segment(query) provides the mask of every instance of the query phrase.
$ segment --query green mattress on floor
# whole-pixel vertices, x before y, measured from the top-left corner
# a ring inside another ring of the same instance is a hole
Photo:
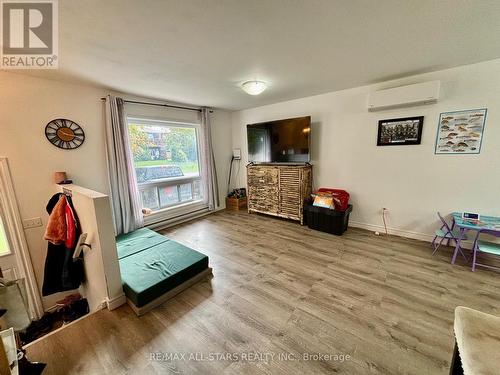
[[[118,236],[116,240],[122,281],[125,294],[138,308],[147,304],[208,268],[208,257],[192,249],[174,241],[165,236],[146,228],[143,228],[130,233]]]

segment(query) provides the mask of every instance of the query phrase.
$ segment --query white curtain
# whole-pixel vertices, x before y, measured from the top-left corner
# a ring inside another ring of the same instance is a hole
[[[202,171],[204,186],[206,187],[205,200],[208,204],[208,208],[211,212],[220,206],[218,184],[212,140],[210,114],[210,109],[206,108],[202,108],[201,113],[201,136],[202,158]]]
[[[124,107],[124,101],[120,98],[108,95],[106,99],[106,149],[109,179],[111,194],[111,202],[116,235],[130,232],[143,226],[143,218],[132,155],[131,156],[128,128]]]

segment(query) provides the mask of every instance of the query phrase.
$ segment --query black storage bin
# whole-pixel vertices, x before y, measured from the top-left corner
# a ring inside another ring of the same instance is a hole
[[[304,207],[304,212],[305,220],[309,228],[337,235],[342,235],[347,230],[349,217],[353,207],[349,204],[347,209],[344,211],[338,211],[327,208],[309,205]]]

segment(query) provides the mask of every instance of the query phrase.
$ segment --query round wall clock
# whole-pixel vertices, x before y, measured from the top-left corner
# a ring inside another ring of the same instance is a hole
[[[78,124],[71,120],[65,119],[54,119],[47,124],[45,128],[45,135],[50,142],[57,147],[63,149],[75,149],[82,145],[85,139],[85,134],[82,128]]]

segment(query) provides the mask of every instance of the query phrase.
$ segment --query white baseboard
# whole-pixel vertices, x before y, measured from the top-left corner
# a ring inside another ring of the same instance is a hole
[[[409,238],[431,243],[434,239],[434,235],[395,228],[387,227],[387,231],[390,235],[394,235],[402,237]],[[363,229],[368,230],[374,232],[376,231],[382,234],[386,233],[383,225],[378,225],[358,222],[356,221],[350,221],[349,226]],[[472,249],[472,241],[461,241],[461,247],[468,249]]]
[[[106,301],[106,305],[108,309],[109,310],[113,310],[125,304],[126,302],[126,298],[125,294],[122,294],[118,296],[111,299],[107,299]]]

